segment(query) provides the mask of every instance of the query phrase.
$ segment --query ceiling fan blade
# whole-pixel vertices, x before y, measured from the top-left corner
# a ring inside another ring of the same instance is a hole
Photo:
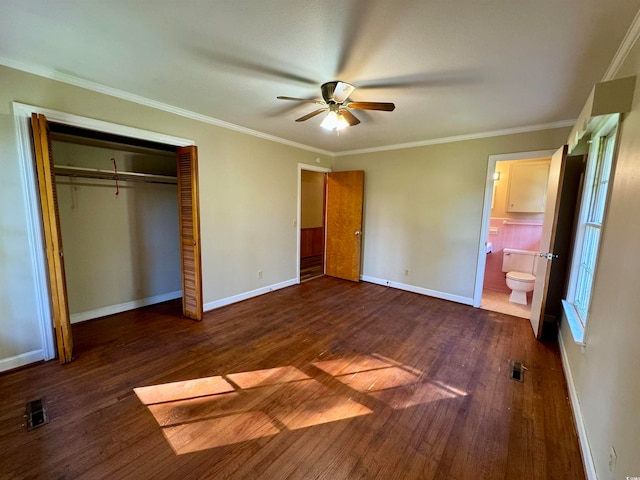
[[[322,101],[314,99],[305,99],[293,97],[283,96],[278,96],[275,98],[282,100],[294,101],[301,102],[310,103],[321,104],[325,104]]]
[[[392,111],[395,109],[395,105],[393,103],[383,102],[351,102],[345,105],[351,109],[373,110],[384,111]]]
[[[349,111],[345,109],[340,109],[340,113],[350,126],[354,126],[360,123],[360,120],[354,115]]]
[[[307,120],[327,110],[326,108],[322,108],[314,111],[295,120],[297,122],[302,122]]]

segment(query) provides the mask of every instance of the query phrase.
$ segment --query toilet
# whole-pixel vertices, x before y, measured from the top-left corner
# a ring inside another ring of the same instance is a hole
[[[537,252],[506,248],[503,249],[503,256],[502,271],[506,273],[506,284],[512,291],[508,301],[519,304],[527,305],[527,293],[533,291],[535,283],[535,276],[534,274],[538,256]]]

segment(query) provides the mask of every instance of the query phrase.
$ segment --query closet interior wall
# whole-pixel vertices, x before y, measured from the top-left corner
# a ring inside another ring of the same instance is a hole
[[[121,178],[99,179],[79,174],[78,176],[56,175],[56,182],[71,323],[81,321],[181,297],[180,249],[177,189],[176,184],[153,181],[128,181]],[[52,133],[52,143],[55,165],[115,172],[130,172],[176,177],[176,152],[165,151],[88,138]]]

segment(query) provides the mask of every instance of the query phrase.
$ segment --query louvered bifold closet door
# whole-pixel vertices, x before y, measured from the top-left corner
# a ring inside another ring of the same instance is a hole
[[[178,147],[177,154],[178,187],[182,272],[182,292],[183,314],[187,317],[197,320],[201,320],[203,315],[200,238],[198,182],[197,153],[197,146]]]
[[[67,363],[72,360],[73,346],[67,295],[61,232],[58,208],[54,166],[51,142],[48,129],[48,124],[44,115],[38,115],[34,113],[31,119],[35,157],[36,161],[46,254],[48,280],[50,291],[52,312],[56,335],[58,356],[61,363]]]

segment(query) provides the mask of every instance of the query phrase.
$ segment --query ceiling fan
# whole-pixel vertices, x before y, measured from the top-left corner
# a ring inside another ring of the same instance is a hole
[[[366,110],[393,111],[395,107],[394,103],[382,102],[347,102],[347,100],[356,88],[352,85],[341,81],[334,81],[321,84],[321,91],[323,100],[304,99],[285,96],[278,96],[277,99],[317,104],[324,106],[297,119],[296,122],[303,122],[323,112],[329,112],[321,124],[322,127],[329,130],[341,130],[348,126],[355,126],[361,122],[350,110]]]

